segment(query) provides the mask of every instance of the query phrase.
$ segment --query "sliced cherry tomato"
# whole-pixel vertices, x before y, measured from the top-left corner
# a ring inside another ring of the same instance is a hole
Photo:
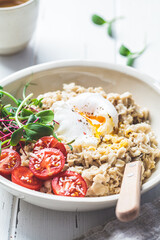
[[[63,143],[60,142],[55,138],[51,136],[47,136],[40,138],[35,144],[33,151],[35,151],[33,152],[46,148],[54,148],[58,149],[63,153],[65,157],[67,156],[67,152]]]
[[[29,164],[29,166],[31,170],[34,174],[37,177],[41,179],[47,180],[48,179],[62,171],[63,168],[65,163],[65,159],[63,154],[59,149],[53,148],[44,148],[44,149],[37,151],[34,154],[30,159]]]
[[[83,197],[86,195],[87,189],[87,185],[85,181],[80,174],[70,171],[66,171],[64,172],[63,172],[54,177],[52,181],[52,186],[53,192],[57,195],[75,197]]]
[[[9,180],[11,180],[11,175],[4,175],[2,174],[0,175]]]
[[[39,190],[41,187],[43,183],[43,181],[34,176],[34,175],[30,169],[27,167],[21,166],[13,170],[11,179],[13,180],[11,181],[19,185],[27,188],[33,190]]]
[[[3,176],[10,175],[11,175],[11,172],[21,164],[21,158],[19,154],[15,151],[11,149],[2,149],[0,161],[0,174],[5,175]]]

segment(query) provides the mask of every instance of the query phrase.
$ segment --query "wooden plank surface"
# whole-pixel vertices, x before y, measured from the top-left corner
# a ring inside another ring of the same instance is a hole
[[[21,199],[20,206],[18,216],[18,222],[16,230],[15,228],[16,236],[15,240],[23,240],[21,239],[28,240],[52,240],[50,239],[59,240],[71,240],[76,238],[80,236],[93,227],[103,224],[107,221],[113,219],[115,216],[115,209],[114,207],[98,211],[86,212],[62,212],[49,210],[38,207],[25,202]],[[158,186],[147,193],[142,196],[142,204],[146,202],[151,201],[160,195],[160,187]]]
[[[141,50],[144,45],[145,40],[147,44],[147,48],[143,55],[137,59],[135,63],[135,67],[141,71],[159,80],[160,80],[159,60],[160,48],[160,35],[158,29],[160,22],[160,17],[159,12],[160,4],[159,0],[140,0],[142,1],[134,0],[136,1],[128,0],[116,0],[116,14],[126,18],[122,21],[118,21],[116,26],[117,28],[118,39],[117,44],[117,52],[118,54],[119,46],[123,43],[127,46],[133,51]],[[125,58],[117,54],[117,62],[119,64],[125,64]]]
[[[9,228],[11,219],[11,215],[13,199],[12,195],[2,189],[0,189],[0,226],[1,234],[0,239],[8,239],[9,232]]]
[[[41,11],[41,18],[40,16],[36,37],[36,62],[40,63],[48,61],[66,59],[91,59],[103,61],[114,62],[115,52],[115,42],[108,38],[107,39],[106,28],[98,27],[91,22],[91,16],[95,13],[100,13],[103,17],[107,16],[109,19],[114,17],[114,1],[106,0],[100,0],[98,5],[97,1],[89,0],[67,0],[69,1],[61,0],[57,1],[56,4],[53,0],[48,0],[49,4],[46,5],[46,1],[42,0]]]
[[[40,0],[40,14],[36,32],[29,46],[22,52],[12,56],[4,57],[0,57],[0,79],[16,71],[31,65],[54,60],[67,59],[89,59],[114,63],[125,64],[125,59],[118,54],[118,49],[121,43],[125,43],[129,47],[134,50],[140,49],[143,45],[145,35],[147,35],[148,48],[144,55],[137,60],[135,66],[140,70],[160,80],[159,60],[160,44],[159,45],[160,35],[158,29],[158,24],[160,20],[159,10],[160,4],[159,0],[134,0],[86,0],[67,0],[69,1],[61,0],[57,1],[49,0]],[[60,212],[48,210],[38,207],[12,197],[10,194],[0,188],[0,206],[1,210],[0,219],[0,225],[1,233],[0,240],[12,239],[21,240],[48,240],[52,239],[57,240],[71,240],[79,236],[92,227],[102,223],[114,217],[114,208],[105,209],[100,211],[86,212],[82,213],[68,212]],[[115,27],[117,38],[114,40],[108,37],[105,28],[96,26],[91,23],[91,15],[95,13],[99,14],[108,19],[118,16],[123,16],[126,18],[116,23]],[[142,202],[146,202],[152,200],[160,195],[160,188],[158,186],[142,196]]]
[[[18,199],[14,198],[11,194],[0,188],[0,231],[1,229],[0,240],[2,240],[13,239],[15,231],[16,222],[17,214],[17,207]],[[23,51],[15,55],[11,56],[0,57],[0,79],[2,79],[10,74],[14,73],[14,72],[30,66],[34,64],[34,55],[33,51],[34,47],[34,39],[33,39],[27,48]]]

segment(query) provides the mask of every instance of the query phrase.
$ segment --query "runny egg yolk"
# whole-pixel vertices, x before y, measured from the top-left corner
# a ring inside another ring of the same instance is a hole
[[[73,109],[86,119],[88,123],[92,126],[92,131],[96,138],[100,138],[101,132],[99,131],[100,125],[101,127],[104,123],[105,125],[106,119],[106,118],[102,116],[95,116],[90,114],[90,115],[83,112],[80,112],[77,108]],[[112,120],[111,116],[110,119]]]

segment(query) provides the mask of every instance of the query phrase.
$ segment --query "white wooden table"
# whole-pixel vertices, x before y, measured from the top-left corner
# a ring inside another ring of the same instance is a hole
[[[140,70],[160,80],[160,69],[159,65],[160,53],[160,34],[159,30],[160,18],[159,10],[160,6],[160,0],[95,0],[60,0],[56,1],[50,0],[40,0],[40,13],[37,28],[34,36],[28,47],[23,51],[13,56],[4,57],[0,57],[0,79],[18,70],[32,65],[54,60],[67,59],[89,59],[114,63],[125,64],[125,59],[119,55],[118,50],[121,43],[124,43],[133,50],[137,50],[142,48],[145,36],[147,36],[148,48],[146,52],[136,62],[135,67]],[[93,212],[62,212],[47,210],[27,203],[14,197],[2,189],[0,189],[0,240],[14,239],[19,240],[71,240],[79,236],[92,227],[103,223],[114,216],[114,208],[107,209]],[[107,36],[105,28],[96,26],[92,24],[90,18],[94,12],[110,19],[116,16],[124,16],[125,20],[119,20],[116,25],[117,40],[113,40]],[[148,202],[160,195],[160,186],[158,186],[142,196],[142,202]]]

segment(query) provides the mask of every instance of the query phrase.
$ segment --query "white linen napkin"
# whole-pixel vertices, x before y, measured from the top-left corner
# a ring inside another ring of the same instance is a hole
[[[160,199],[158,199],[151,203],[146,203],[142,206],[140,216],[135,220],[131,222],[127,223],[123,223],[116,219],[114,219],[110,221],[105,223],[104,225],[95,227],[79,238],[75,239],[78,240],[160,240]]]

